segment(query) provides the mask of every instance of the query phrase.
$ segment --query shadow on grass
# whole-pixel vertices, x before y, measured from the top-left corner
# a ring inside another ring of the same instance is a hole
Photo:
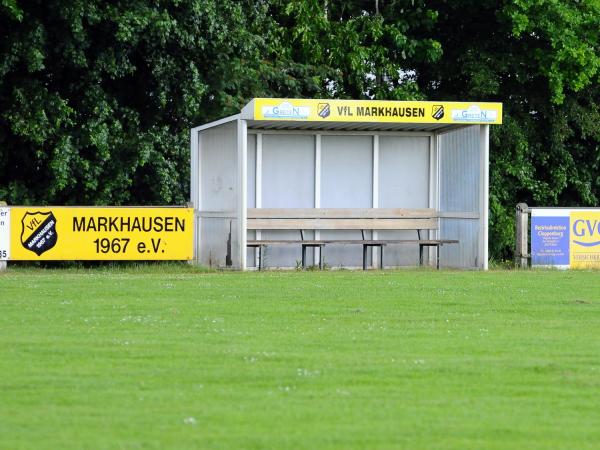
[[[8,272],[13,270],[20,271],[43,271],[47,270],[68,271],[90,271],[120,273],[118,272],[135,273],[206,273],[217,272],[217,270],[193,264],[183,261],[32,261],[10,261],[8,267]]]

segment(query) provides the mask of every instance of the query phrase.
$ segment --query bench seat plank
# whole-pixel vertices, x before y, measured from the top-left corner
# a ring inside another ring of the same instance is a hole
[[[311,240],[290,240],[268,239],[263,240],[247,240],[247,246],[254,246],[274,244],[292,244],[296,245],[305,244],[309,245],[330,244],[366,244],[375,245],[398,244],[415,244],[432,245],[441,244],[439,245],[458,243],[458,240],[416,240],[412,239],[402,240],[362,240],[358,239],[354,240],[341,240],[333,239]]]

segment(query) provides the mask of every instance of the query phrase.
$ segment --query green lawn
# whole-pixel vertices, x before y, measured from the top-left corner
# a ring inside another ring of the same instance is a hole
[[[5,449],[423,449],[588,449],[600,447],[600,272],[521,271],[461,272],[448,271],[201,273],[185,266],[159,266],[139,269],[51,270],[11,269],[0,277],[0,448]]]

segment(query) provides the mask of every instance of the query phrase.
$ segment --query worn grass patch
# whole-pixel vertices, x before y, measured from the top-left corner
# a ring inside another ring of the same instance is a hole
[[[15,449],[195,449],[415,449],[598,448],[600,429],[600,275],[596,272],[521,271],[463,272],[448,271],[205,273],[179,265],[59,270],[12,269],[0,278],[0,448]]]

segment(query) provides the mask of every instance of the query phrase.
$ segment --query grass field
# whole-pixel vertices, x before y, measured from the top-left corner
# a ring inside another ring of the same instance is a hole
[[[0,449],[283,449],[600,449],[600,272],[523,271],[457,272],[452,271],[201,273],[185,266],[160,266],[137,269],[53,270],[11,269],[0,278]]]

